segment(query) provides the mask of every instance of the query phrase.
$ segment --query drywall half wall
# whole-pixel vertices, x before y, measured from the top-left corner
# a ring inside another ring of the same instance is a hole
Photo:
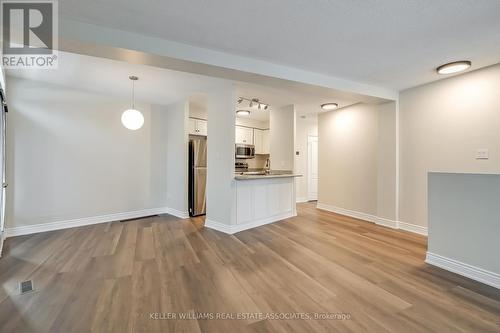
[[[500,175],[482,174],[430,173],[428,179],[429,232],[428,249],[426,262],[496,287],[500,289],[500,261],[497,256],[500,251],[500,243],[498,238],[500,234],[500,223],[498,223],[500,214],[500,207],[498,203],[500,196]]]
[[[294,152],[295,146],[294,142],[295,136],[295,109],[294,104],[280,108],[272,108],[270,111],[270,122],[269,126],[270,130],[270,152],[271,168],[275,170],[294,170]]]
[[[427,172],[476,173],[500,173],[500,65],[496,65],[404,91],[400,95],[400,221],[427,227]],[[489,149],[489,159],[476,159],[476,149]]]
[[[145,117],[144,127],[135,131],[127,130],[120,122],[122,112],[129,107],[130,100],[77,90],[41,82],[8,77],[9,119],[7,162],[7,177],[9,182],[7,208],[7,228],[11,228],[106,216],[139,211],[153,212],[165,206],[166,190],[164,178],[157,179],[155,175],[162,169],[166,170],[165,159],[155,153],[166,150],[166,146],[162,142],[156,141],[164,130],[148,104],[137,103],[137,107]]]

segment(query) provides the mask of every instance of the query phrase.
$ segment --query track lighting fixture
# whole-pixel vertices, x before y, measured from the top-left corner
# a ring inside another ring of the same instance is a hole
[[[237,101],[238,104],[242,104],[244,100],[245,101],[248,102],[248,107],[260,110],[268,110],[269,106],[269,104],[264,103],[259,100],[258,98],[251,98],[253,99],[243,97],[239,97]]]

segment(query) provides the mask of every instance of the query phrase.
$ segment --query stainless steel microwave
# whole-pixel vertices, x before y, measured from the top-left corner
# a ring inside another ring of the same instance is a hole
[[[254,145],[239,144],[235,144],[235,157],[238,159],[250,159],[255,157],[255,149]]]

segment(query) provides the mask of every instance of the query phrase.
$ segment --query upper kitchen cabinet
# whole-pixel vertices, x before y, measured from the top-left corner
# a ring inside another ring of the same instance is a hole
[[[203,120],[197,120],[197,124],[198,134],[199,135],[207,136],[207,121]]]
[[[270,154],[270,134],[269,136],[270,130],[268,129],[262,131],[262,154]]]
[[[189,134],[194,135],[207,136],[207,121],[205,120],[197,119],[193,118],[189,118]]]
[[[235,142],[238,144],[248,144],[250,145],[254,144],[254,130],[251,128],[239,126],[235,126]]]
[[[258,154],[269,154],[269,130],[254,129],[254,137],[255,153]]]

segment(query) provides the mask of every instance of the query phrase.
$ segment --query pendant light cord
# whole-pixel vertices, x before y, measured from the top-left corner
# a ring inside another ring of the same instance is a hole
[[[135,109],[135,80],[132,80],[132,109]]]

